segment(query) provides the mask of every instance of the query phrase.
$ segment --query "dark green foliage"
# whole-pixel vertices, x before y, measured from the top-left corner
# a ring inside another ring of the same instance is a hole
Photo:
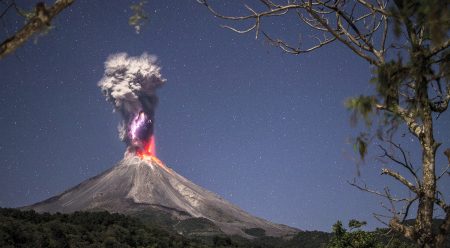
[[[239,236],[227,236],[223,235],[206,236],[195,239],[178,235],[161,228],[150,221],[143,222],[136,218],[119,214],[111,214],[107,212],[77,212],[70,214],[39,214],[33,211],[22,211],[14,209],[0,209],[0,247],[104,247],[193,247],[221,247],[254,248],[279,248],[302,247],[308,248],[325,247],[330,235],[323,232],[302,232],[288,240],[264,236],[253,240],[248,240]],[[196,227],[210,226],[210,221],[203,219],[197,218],[183,223],[183,228]],[[264,230],[254,229],[246,230],[255,235],[262,235]]]
[[[368,223],[365,221],[360,221],[353,219],[351,220],[350,220],[348,225],[351,230],[357,228],[361,228],[361,227],[366,225]]]
[[[368,223],[364,222],[366,221],[350,220],[348,225],[351,231],[346,230],[343,226],[341,221],[337,221],[333,226],[333,230],[332,237],[327,247],[328,248],[415,248],[416,246],[410,241],[403,238],[399,235],[391,232],[387,229],[378,229],[373,232],[367,232],[359,229]]]
[[[218,234],[222,234],[222,233],[218,227],[211,221],[205,218],[188,218],[190,219],[183,220],[178,222],[174,227],[175,230],[183,235],[198,235],[202,236],[205,235]]]
[[[359,229],[361,227],[366,223],[353,220],[352,219],[349,223],[349,227],[352,229],[358,229],[354,231],[349,232],[343,227],[342,222],[338,221],[333,226],[333,236],[330,242],[327,247],[330,248],[379,248],[383,247],[381,243],[376,240],[374,233],[365,232]]]
[[[389,21],[397,37],[392,40],[392,46],[401,47],[398,52],[390,54],[390,56],[385,55],[385,61],[373,67],[372,77],[371,81],[377,93],[367,96],[361,95],[348,99],[345,104],[351,112],[351,123],[355,124],[359,118],[363,119],[369,131],[375,121],[379,121],[375,137],[381,140],[390,140],[400,124],[405,122],[400,116],[399,106],[415,119],[421,117],[428,103],[421,99],[420,88],[442,87],[440,83],[449,77],[448,71],[450,67],[450,52],[448,48],[433,54],[433,49],[444,44],[448,37],[450,25],[449,2],[444,0],[394,0],[390,5],[389,11],[391,15]],[[358,138],[354,140],[358,152],[363,161],[369,144],[364,140]],[[438,103],[443,100],[443,96],[433,95],[426,100]]]
[[[354,147],[355,151],[357,151],[362,159],[363,161],[367,153],[368,139],[366,133],[360,133],[360,135],[356,138],[356,142],[354,143]]]
[[[249,229],[245,229],[244,232],[252,236],[257,237],[261,237],[265,236],[265,230],[260,228],[251,228]]]
[[[398,233],[393,233],[390,229],[384,228],[382,229],[377,229],[376,231],[372,232],[375,236],[377,238],[378,242],[382,244],[381,248],[382,247],[387,248],[417,248],[416,244],[411,241],[411,240],[407,239]]]
[[[170,214],[163,211],[154,210],[153,208],[147,208],[143,210],[142,211],[130,214],[130,216],[134,217],[140,220],[145,223],[152,223],[153,226],[156,226],[165,229],[170,229],[168,228],[174,225],[178,222],[172,218]],[[172,231],[172,229],[169,230]]]
[[[76,212],[72,214],[39,214],[32,211],[21,211],[13,209],[0,209],[0,247],[208,247],[200,242],[185,238],[181,236],[169,233],[163,230],[149,227],[137,219],[118,214],[112,214],[105,212]]]
[[[352,231],[347,231],[340,222],[336,223],[333,228],[333,234],[317,231],[303,231],[288,239],[277,238],[264,236],[264,230],[256,228],[243,230],[252,236],[261,236],[251,241],[239,236],[213,235],[199,236],[195,239],[176,234],[172,231],[163,229],[151,222],[143,222],[139,219],[119,214],[111,214],[107,212],[77,212],[70,214],[39,214],[33,211],[22,211],[14,209],[0,209],[0,247],[96,247],[144,247],[167,248],[171,247],[202,248],[216,247],[251,248],[320,248],[331,247],[335,248],[344,247],[364,248],[368,247],[375,248],[381,247],[386,248],[416,248],[413,244],[398,235],[394,235],[386,229],[378,229],[373,232],[365,232],[359,229],[367,223],[354,220],[350,220],[349,227]],[[200,218],[195,218],[183,224],[184,228],[195,227],[206,230],[201,226],[210,224],[208,220]]]
[[[291,240],[287,241],[287,242],[290,246],[288,247],[293,247],[312,248],[324,248],[329,241],[331,237],[331,234],[323,232],[317,231],[306,231],[298,234]],[[294,245],[297,244],[297,246]]]
[[[356,125],[359,116],[363,117],[364,120],[366,125],[371,125],[371,122],[370,115],[373,111],[375,107],[376,101],[375,97],[371,96],[365,96],[361,95],[358,97],[350,98],[346,100],[345,104],[346,108],[352,111],[351,119],[351,123],[352,125]]]
[[[213,243],[214,247],[237,247],[237,244],[234,244],[231,239],[230,237],[224,236],[214,236],[213,239]]]
[[[444,0],[395,0],[396,8],[391,8],[391,11],[395,17],[394,19],[394,30],[397,35],[400,35],[401,31],[401,25],[400,21],[403,19],[408,18],[415,20],[418,25],[425,27],[424,31],[426,38],[436,43],[442,42],[446,37],[446,32],[450,27],[450,14],[448,11],[448,1]]]
[[[237,247],[260,248],[315,248],[325,248],[331,237],[331,234],[323,232],[317,231],[303,231],[288,239],[284,239],[271,237],[267,237],[267,236],[255,239],[251,241],[245,240],[240,240],[232,239],[233,242],[237,242],[240,246]]]
[[[130,6],[131,10],[132,10],[133,14],[129,19],[129,25],[135,28],[136,33],[139,34],[143,26],[148,22],[149,18],[148,14],[145,10],[144,8],[148,1],[142,0],[141,1],[137,3]]]

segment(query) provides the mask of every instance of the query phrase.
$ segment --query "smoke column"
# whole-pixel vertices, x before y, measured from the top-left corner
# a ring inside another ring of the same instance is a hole
[[[132,57],[125,53],[119,53],[109,56],[105,63],[105,70],[103,78],[97,83],[101,89],[107,100],[114,105],[114,110],[120,113],[123,119],[118,128],[120,139],[126,143],[128,147],[128,152],[133,152],[139,154],[150,150],[149,146],[153,144],[154,114],[158,99],[156,95],[156,89],[163,85],[166,80],[160,74],[160,68],[156,63],[157,57],[143,52],[142,56]]]

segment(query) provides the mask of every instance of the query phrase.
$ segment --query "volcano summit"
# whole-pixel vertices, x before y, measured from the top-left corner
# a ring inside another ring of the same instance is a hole
[[[99,175],[89,179],[61,194],[30,206],[24,209],[33,209],[39,212],[54,212],[68,213],[76,211],[100,211],[105,210],[110,212],[119,213],[155,220],[164,217],[165,224],[181,233],[193,233],[203,235],[216,233],[235,234],[249,238],[253,237],[255,230],[267,236],[288,237],[300,231],[284,225],[275,224],[265,220],[252,216],[244,211],[211,192],[193,183],[166,166],[155,157],[143,159],[138,156],[129,154],[115,166]],[[201,228],[184,228],[193,224],[201,225]]]
[[[54,212],[68,213],[76,211],[100,211],[104,210],[115,213],[122,213],[148,219],[175,230],[180,233],[205,235],[217,233],[235,234],[250,238],[263,235],[281,237],[291,236],[300,230],[286,226],[275,224],[259,218],[254,217],[216,195],[196,185],[169,168],[156,158],[154,135],[154,114],[158,100],[156,89],[163,85],[166,81],[160,73],[160,68],[156,63],[156,57],[145,53],[137,57],[130,57],[125,52],[110,56],[105,63],[105,74],[98,84],[106,98],[122,116],[122,121],[119,125],[119,138],[128,145],[124,158],[115,166],[99,175],[87,180],[59,195],[25,208],[35,210],[39,212]]]

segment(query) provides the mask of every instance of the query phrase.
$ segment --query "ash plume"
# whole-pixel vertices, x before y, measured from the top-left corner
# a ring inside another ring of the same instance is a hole
[[[119,53],[109,56],[105,62],[105,70],[103,78],[97,83],[101,89],[107,100],[114,105],[114,110],[120,113],[123,119],[118,128],[120,139],[125,142],[131,151],[138,151],[142,149],[146,146],[153,134],[154,116],[156,106],[158,102],[158,98],[156,94],[156,89],[163,85],[166,80],[161,75],[156,56],[145,53],[139,56],[134,57],[130,56],[126,53]]]

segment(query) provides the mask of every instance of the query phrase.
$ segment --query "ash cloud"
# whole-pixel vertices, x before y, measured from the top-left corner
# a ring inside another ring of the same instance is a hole
[[[158,98],[156,94],[156,89],[162,86],[166,81],[160,73],[161,67],[156,64],[157,57],[146,53],[136,57],[130,56],[126,53],[118,53],[109,56],[105,62],[105,70],[103,78],[98,83],[98,85],[108,101],[114,105],[114,110],[120,113],[123,119],[119,126],[119,138],[126,143],[129,148],[137,149],[142,148],[153,134],[154,115],[156,106],[158,102]],[[137,119],[141,122],[137,131],[132,126]]]

